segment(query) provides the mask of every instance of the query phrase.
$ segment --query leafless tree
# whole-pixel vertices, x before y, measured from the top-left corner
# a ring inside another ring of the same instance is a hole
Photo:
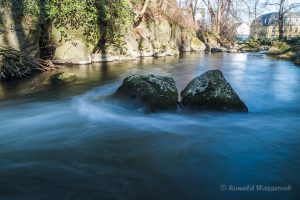
[[[256,20],[258,16],[262,14],[266,9],[266,5],[264,1],[265,0],[241,0],[241,3],[245,6],[248,13],[249,20],[250,19],[254,19],[252,24],[251,26],[254,38],[258,37],[257,36],[257,29],[258,23],[257,25],[257,20]]]

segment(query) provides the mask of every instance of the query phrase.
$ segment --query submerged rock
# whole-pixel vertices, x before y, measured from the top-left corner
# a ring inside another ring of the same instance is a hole
[[[210,110],[233,111],[248,112],[248,109],[244,102],[243,102],[225,79],[221,71],[217,70],[212,70],[207,72],[192,80],[185,89],[181,92],[182,102],[183,106],[187,109],[192,110]]]
[[[209,50],[213,53],[219,53],[225,51],[224,49],[215,47],[213,47]]]
[[[260,50],[260,48],[258,47],[245,46],[247,47],[242,47],[240,50],[244,52],[259,52]]]
[[[55,74],[50,77],[51,83],[57,85],[65,84],[75,82],[77,80],[77,76],[75,74],[71,73],[60,72]]]
[[[165,110],[172,110],[177,108],[178,93],[175,82],[173,78],[154,75],[133,75],[124,79],[122,85],[118,89],[115,94],[116,97],[121,98],[125,98],[125,99],[141,105],[149,112],[153,112]]]

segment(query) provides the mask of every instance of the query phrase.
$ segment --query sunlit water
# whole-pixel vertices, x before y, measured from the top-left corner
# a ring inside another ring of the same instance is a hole
[[[48,78],[51,74],[42,74],[23,81],[10,82],[0,85],[0,159],[0,200],[61,200],[86,200],[126,199],[169,200],[270,199],[300,199],[300,68],[290,62],[274,60],[261,54],[223,54],[207,55],[203,54],[174,58],[150,59],[102,65],[98,64],[87,66],[74,66],[66,67],[61,70],[76,73],[80,79],[73,85],[61,87],[52,87],[47,84]],[[123,105],[119,102],[111,102],[105,98],[114,92],[124,77],[134,73],[143,74],[150,73],[173,76],[180,92],[192,78],[210,69],[221,69],[227,80],[249,107],[250,113],[246,114],[232,113],[184,113],[180,111],[169,113],[145,114],[140,110]],[[290,186],[292,190],[284,192],[271,192],[249,191],[240,192],[228,191],[229,185],[240,186],[254,185],[277,186]],[[227,186],[226,191],[221,190],[222,185]]]

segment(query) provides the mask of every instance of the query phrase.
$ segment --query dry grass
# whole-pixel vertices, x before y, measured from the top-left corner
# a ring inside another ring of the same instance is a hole
[[[192,17],[191,13],[187,12],[187,10],[184,10],[178,7],[176,3],[171,3],[169,2],[166,7],[166,10],[159,7],[149,7],[146,12],[145,15],[146,20],[154,20],[164,18],[171,22],[172,23],[178,25],[180,28],[188,30],[195,30],[196,27]]]

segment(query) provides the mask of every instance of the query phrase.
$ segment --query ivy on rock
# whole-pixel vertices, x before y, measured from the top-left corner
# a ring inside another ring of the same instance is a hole
[[[79,1],[69,0],[46,0],[45,6],[46,18],[50,20],[55,27],[59,29],[62,37],[66,40],[70,40],[69,36],[65,30],[68,29],[74,30],[83,29],[85,38],[88,42],[96,45],[101,35],[102,37],[102,41],[111,45],[122,52],[125,44],[123,37],[127,30],[131,28],[133,23],[133,12],[127,1],[123,0],[117,0],[113,1],[109,0],[83,0]],[[101,29],[102,35],[100,34],[99,26]]]

